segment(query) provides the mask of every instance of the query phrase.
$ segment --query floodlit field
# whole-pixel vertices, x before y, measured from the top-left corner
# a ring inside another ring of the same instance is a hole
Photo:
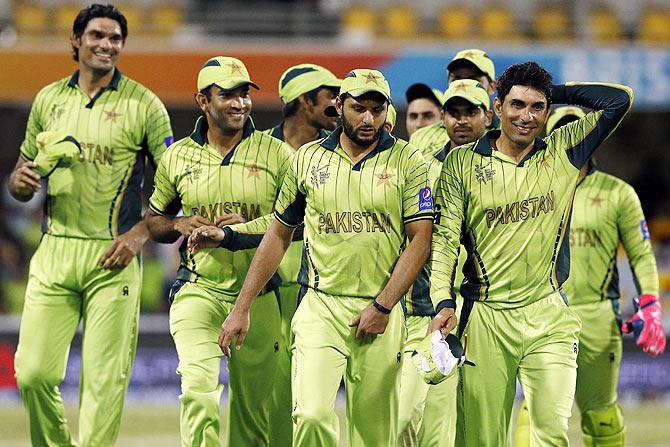
[[[176,402],[172,407],[168,404],[150,406],[134,403],[126,408],[117,445],[124,447],[162,447],[179,445],[178,408]],[[624,406],[624,411],[627,421],[627,447],[658,447],[670,445],[670,427],[667,423],[670,419],[670,405],[647,404],[632,406]],[[29,441],[27,419],[22,408],[18,405],[4,403],[0,408],[0,447],[26,447],[30,445]],[[570,426],[570,439],[573,446],[582,445],[579,433],[579,418],[572,418]],[[76,422],[76,407],[68,406],[68,419],[72,427]],[[226,419],[222,413],[223,428],[226,426]],[[343,408],[339,408],[340,418],[343,417]],[[340,445],[345,446],[344,439]],[[343,426],[340,433],[344,433]]]

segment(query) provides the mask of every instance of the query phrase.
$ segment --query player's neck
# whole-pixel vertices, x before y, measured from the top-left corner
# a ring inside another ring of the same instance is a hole
[[[366,146],[358,145],[347,136],[345,132],[342,132],[340,136],[340,145],[344,151],[349,157],[354,165],[356,164],[375,148],[379,143],[379,138],[371,144]]]
[[[491,145],[494,149],[511,158],[518,164],[532,149],[534,145],[534,140],[529,145],[523,146],[516,143],[510,139],[501,131],[500,137],[494,140],[490,140]]]
[[[216,126],[212,126],[211,123],[207,131],[208,144],[213,148],[219,152],[221,156],[225,158],[228,153],[241,141],[244,129],[240,129],[236,131],[226,131]]]
[[[115,73],[115,69],[102,73],[87,68],[80,64],[79,70],[78,85],[90,98],[95,97],[101,89],[109,85]]]
[[[319,129],[312,126],[304,115],[298,114],[287,118],[283,121],[283,133],[285,142],[289,144],[293,149],[297,149],[306,143],[317,139],[319,135]]]

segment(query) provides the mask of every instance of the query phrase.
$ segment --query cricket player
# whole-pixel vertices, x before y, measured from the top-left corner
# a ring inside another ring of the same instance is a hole
[[[496,91],[495,65],[487,53],[479,49],[466,49],[458,52],[447,67],[447,78],[449,83],[457,80],[470,79],[478,81],[491,97]],[[411,135],[410,142],[421,149],[423,154],[429,159],[429,155],[443,148],[449,139],[444,122],[436,122]],[[499,129],[499,119],[494,115],[489,129]]]
[[[81,10],[74,21],[71,40],[74,59],[79,67],[71,76],[48,85],[38,93],[32,106],[18,160],[9,182],[9,191],[18,200],[27,201],[46,184],[47,192],[42,239],[31,261],[15,361],[17,384],[29,416],[31,441],[34,446],[75,446],[66,423],[63,404],[58,387],[64,377],[70,345],[80,321],[83,329],[79,406],[78,446],[110,446],[115,444],[136,346],[141,280],[140,252],[149,235],[141,217],[141,193],[146,162],[157,163],[172,139],[170,121],[164,105],[149,89],[123,75],[116,66],[123,51],[128,33],[126,18],[114,6],[94,4]]]
[[[431,88],[425,84],[421,83],[415,83],[408,88],[405,93],[407,103],[406,122],[406,127],[407,133],[410,137],[418,130],[441,121],[443,114],[442,108],[443,102],[443,95],[440,90]]]
[[[203,66],[198,75],[196,100],[203,114],[197,121],[192,134],[174,144],[158,166],[147,221],[153,239],[169,242],[181,236],[188,237],[198,225],[222,225],[250,220],[270,213],[293,152],[285,143],[256,130],[249,115],[252,107],[250,87],[259,88],[251,80],[244,64],[236,58],[219,56],[209,59]],[[232,310],[253,255],[253,251],[204,250],[196,254],[188,254],[185,242],[181,248],[181,263],[176,282],[171,290],[170,327],[179,358],[178,372],[181,376],[180,415],[182,446],[204,446],[219,445],[220,418],[219,403],[223,386],[218,383],[222,353],[217,341],[220,324]],[[227,365],[230,377],[228,434],[227,443],[231,446],[268,446],[269,408],[280,337],[280,316],[276,293],[280,278],[276,277],[265,282],[260,288],[254,307],[254,324],[245,350],[230,360]],[[175,217],[181,204],[184,217]]]
[[[401,384],[399,423],[399,446],[453,446],[454,442],[456,421],[456,390],[458,379],[457,373],[440,384],[430,386],[425,383],[417,371],[411,358],[418,344],[426,335],[429,324],[435,313],[430,297],[429,270],[426,265],[402,302],[405,310],[408,336],[405,348]],[[433,187],[437,181],[448,152],[455,147],[475,141],[484,135],[492,117],[490,99],[487,92],[478,81],[467,79],[454,81],[444,93],[444,125],[448,132],[450,140],[444,147],[429,156],[429,181]],[[437,406],[427,410],[432,412],[429,416],[424,409],[427,394]]]
[[[294,338],[293,357],[294,446],[337,446],[339,436],[339,425],[334,408],[337,391],[343,376],[347,393],[347,421],[349,445],[387,446],[395,442],[397,434],[398,394],[405,331],[402,310],[397,303],[412,283],[427,258],[431,233],[432,205],[425,161],[417,149],[384,130],[390,96],[389,84],[377,70],[356,69],[343,79],[336,105],[342,124],[329,137],[303,146],[292,163],[275,206],[275,217],[258,250],[234,310],[223,324],[219,340],[223,349],[230,354],[230,343],[237,345],[233,358],[246,348],[242,346],[250,324],[250,307],[256,292],[277,268],[290,241],[294,228],[304,222],[303,260],[298,280],[301,285],[300,304],[292,322]],[[210,231],[224,232],[212,227],[196,230],[211,239]]]
[[[577,360],[578,367],[575,399],[581,414],[581,427],[584,444],[588,447],[605,446],[624,447],[625,429],[622,412],[617,403],[617,387],[622,351],[620,300],[617,264],[617,246],[622,243],[631,265],[639,298],[635,299],[636,315],[622,326],[627,333],[630,325],[641,323],[642,329],[636,332],[636,343],[651,356],[663,354],[665,347],[665,333],[663,329],[661,309],[658,299],[658,275],[649,234],[640,201],[632,187],[620,179],[597,170],[592,158],[582,167],[575,194],[570,227],[570,252],[571,256],[570,275],[563,287],[571,308],[582,322]],[[585,113],[578,107],[559,107],[549,116],[546,128],[548,134],[562,126],[584,117]],[[533,425],[529,418],[526,404],[521,408],[516,436],[516,447],[530,446],[530,429]]]
[[[569,273],[568,229],[572,199],[582,166],[591,158],[593,152],[619,124],[632,104],[632,90],[625,86],[610,84],[571,83],[552,87],[550,74],[533,61],[510,66],[498,80],[494,110],[501,120],[501,131],[488,131],[485,137],[449,152],[440,176],[436,206],[436,227],[431,266],[431,297],[437,313],[429,329],[449,331],[454,326],[453,295],[453,278],[459,247],[463,242],[468,254],[460,293],[465,299],[459,324],[459,334],[468,336],[467,356],[476,366],[460,370],[458,427],[456,445],[500,446],[506,444],[517,375],[525,393],[532,423],[532,445],[568,446],[567,429],[575,388],[580,320],[569,307],[562,286]],[[536,138],[546,121],[551,102],[579,105],[594,110],[583,118],[555,131],[543,140]]]
[[[327,109],[335,109],[335,100],[342,82],[326,68],[313,64],[300,64],[288,68],[282,75],[279,81],[278,89],[283,105],[283,121],[267,131],[272,136],[287,143],[295,150],[308,142],[324,138],[337,126],[337,119],[326,114]],[[292,424],[291,371],[290,352],[292,341],[290,325],[297,306],[297,299],[300,287],[297,281],[301,261],[302,243],[296,240],[288,249],[277,271],[281,277],[280,294],[281,326],[282,337],[279,348],[275,382],[270,409],[270,444],[278,446],[290,446],[292,441]],[[269,217],[266,225],[272,222]]]

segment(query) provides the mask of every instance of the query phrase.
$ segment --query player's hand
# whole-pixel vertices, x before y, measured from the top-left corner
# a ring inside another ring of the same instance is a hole
[[[29,161],[13,172],[11,180],[13,183],[14,188],[18,195],[25,197],[28,196],[32,196],[42,187],[40,182],[41,176],[33,170],[38,166],[34,161]]]
[[[236,339],[236,350],[240,350],[250,326],[250,320],[249,311],[240,310],[236,307],[227,317],[221,327],[218,343],[226,357],[230,359],[231,355],[230,345],[233,340]]]
[[[664,352],[666,345],[666,340],[665,333],[662,322],[662,315],[661,306],[656,296],[647,294],[640,297],[639,304],[639,309],[633,316],[622,325],[622,329],[623,333],[633,333],[636,341],[637,346],[641,347],[646,353],[652,356],[656,356],[660,355]]]
[[[216,222],[216,226],[222,228],[222,227],[236,224],[245,223],[247,220],[235,213],[231,213],[229,214],[225,214],[220,217]]]
[[[204,248],[213,248],[218,247],[225,237],[225,233],[221,227],[208,225],[197,228],[193,231],[188,239],[188,249],[189,253],[194,254]]]
[[[427,335],[439,329],[445,338],[457,324],[457,318],[455,314],[455,309],[451,308],[443,308],[432,320],[428,327]]]
[[[378,310],[371,304],[358,315],[349,323],[349,327],[357,327],[356,338],[361,339],[382,334],[385,330],[389,321],[389,315],[383,313]]]
[[[104,269],[122,269],[128,266],[132,260],[141,250],[148,238],[148,233],[141,231],[137,228],[133,227],[128,231],[115,238],[110,246],[99,260],[99,266]]]
[[[174,229],[182,235],[187,238],[191,235],[194,230],[200,227],[205,226],[212,226],[215,224],[206,218],[198,215],[187,217],[180,217],[175,219],[174,224]]]

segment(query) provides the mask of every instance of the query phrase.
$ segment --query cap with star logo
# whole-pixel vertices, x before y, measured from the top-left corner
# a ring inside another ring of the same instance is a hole
[[[356,69],[349,72],[342,81],[339,94],[341,95],[347,93],[354,97],[358,97],[366,93],[375,92],[380,94],[391,103],[391,96],[390,87],[384,76],[380,71],[371,69]]]
[[[564,106],[555,108],[548,118],[546,124],[546,134],[548,135],[554,130],[556,126],[563,118],[570,117],[574,117],[580,119],[586,115],[586,114],[581,108],[573,106]]]
[[[282,101],[286,104],[294,100],[300,96],[320,87],[326,87],[339,88],[342,81],[335,76],[331,71],[321,66],[313,64],[300,64],[288,68],[280,77],[278,89]]]
[[[250,85],[259,90],[258,85],[251,81],[249,74],[244,64],[238,59],[230,57],[218,56],[210,59],[203,65],[198,74],[197,86],[198,92],[214,84],[224,90],[230,91],[245,85]]]
[[[389,104],[387,111],[386,121],[385,122],[389,124],[390,128],[389,132],[392,131],[395,126],[397,117],[397,113],[395,107],[391,104]]]
[[[467,49],[458,52],[454,57],[447,67],[448,72],[456,69],[464,64],[473,66],[483,74],[487,75],[491,80],[495,80],[495,67],[493,62],[485,51],[478,49]]]
[[[454,98],[462,98],[476,106],[484,107],[486,111],[490,110],[490,97],[482,84],[475,80],[467,79],[462,79],[450,83],[443,96],[443,107],[446,107],[449,101]]]

